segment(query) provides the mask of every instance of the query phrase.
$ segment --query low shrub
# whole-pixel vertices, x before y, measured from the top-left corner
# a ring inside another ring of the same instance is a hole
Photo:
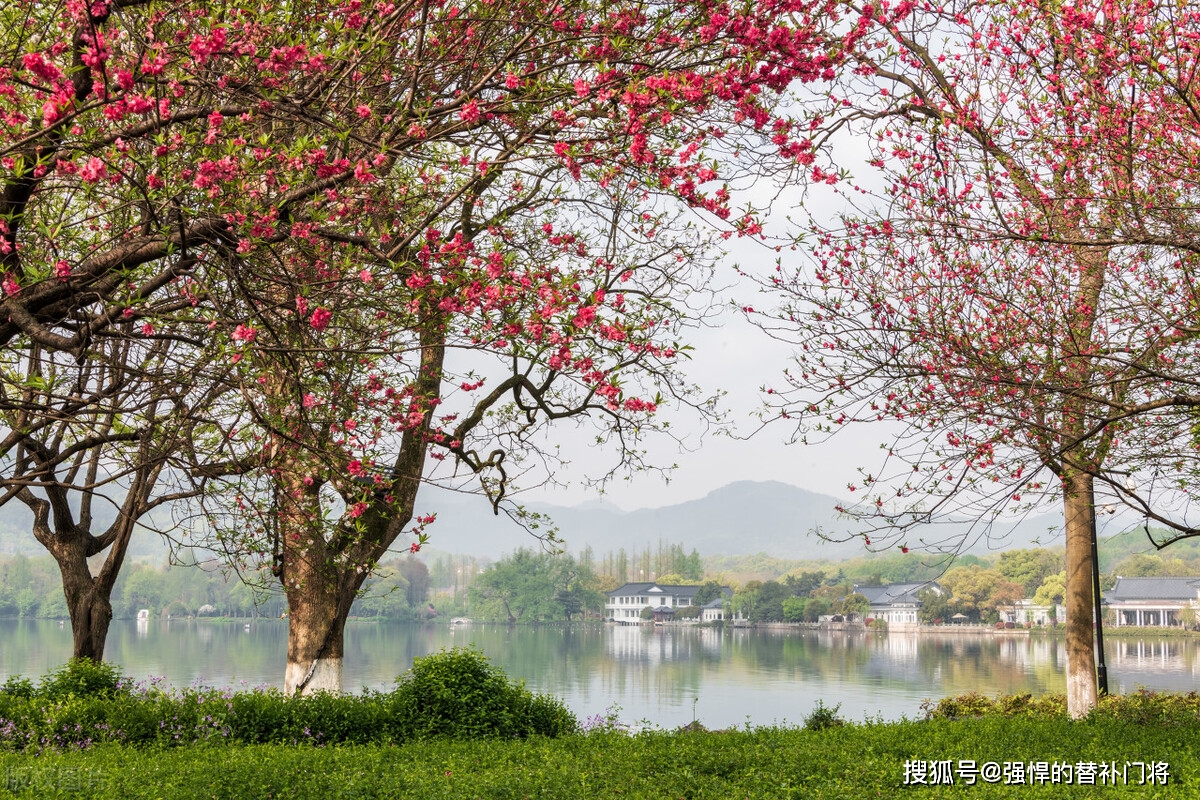
[[[946,719],[951,720],[992,716],[1013,717],[1028,717],[1046,719],[1067,716],[1066,695],[1048,693],[1037,697],[1028,693],[998,696],[993,699],[976,692],[934,701],[926,700],[921,706],[925,720]]]
[[[992,699],[980,693],[969,693],[963,695],[922,703],[925,720],[940,719],[962,719],[994,716],[1005,717],[1027,717],[1043,719],[1066,718],[1068,713],[1065,694],[1046,694],[1035,697],[1028,693],[998,696]],[[1109,719],[1140,725],[1169,725],[1194,724],[1200,721],[1200,694],[1194,691],[1183,694],[1158,692],[1143,689],[1129,695],[1112,695],[1101,697],[1096,707],[1091,713],[1092,718]]]
[[[32,681],[21,676],[10,676],[0,687],[0,697],[7,696],[11,698],[28,698],[33,696],[36,690]]]
[[[816,707],[805,719],[803,727],[807,730],[823,730],[834,727],[839,727],[845,725],[845,720],[838,716],[841,704],[830,707],[824,706],[823,701],[818,699]]]
[[[292,698],[275,689],[234,693],[208,688],[165,690],[155,684],[133,684],[112,665],[77,662],[49,673],[36,688],[28,679],[10,678],[0,689],[0,751],[21,752],[84,749],[103,743],[163,747],[225,742],[244,744],[389,744],[438,736],[453,738],[561,736],[577,730],[576,717],[555,697],[533,693],[520,684],[513,684],[477,650],[452,650],[418,659],[392,692],[369,692],[362,695],[319,693]]]
[[[1185,694],[1158,692],[1142,689],[1132,694],[1102,697],[1092,715],[1099,718],[1109,718],[1134,724],[1145,725],[1173,726],[1183,724],[1193,724],[1200,720],[1200,694],[1194,691]]]
[[[43,677],[37,691],[37,696],[52,701],[63,700],[73,696],[84,697],[97,696],[108,697],[128,693],[132,684],[131,680],[121,675],[117,667],[107,663],[94,661],[89,658],[73,658],[60,668],[53,670]]]
[[[484,736],[523,737],[531,735],[560,736],[575,730],[578,725],[573,715],[558,699],[543,695],[535,695],[521,684],[514,684],[478,650],[470,648],[456,648],[414,660],[413,667],[399,679],[392,700],[396,723],[407,737],[426,738],[433,736],[465,737],[470,738]]]

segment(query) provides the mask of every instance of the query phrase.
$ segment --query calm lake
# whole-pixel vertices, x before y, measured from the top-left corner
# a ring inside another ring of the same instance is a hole
[[[973,691],[988,693],[1065,691],[1063,642],[1049,637],[925,633],[887,635],[817,631],[586,626],[562,628],[426,625],[350,622],[346,638],[345,687],[387,689],[415,657],[453,646],[475,644],[513,679],[524,679],[531,689],[560,696],[582,720],[616,704],[622,720],[672,727],[698,719],[708,727],[802,723],[819,699],[827,706],[841,705],[841,715],[849,719],[917,717],[922,700]],[[162,678],[175,687],[196,684],[223,687],[281,686],[286,646],[286,621],[258,621],[247,629],[241,620],[116,621],[112,624],[106,656],[135,679]],[[1200,687],[1200,655],[1195,638],[1106,639],[1111,691],[1125,693],[1144,687],[1187,691]],[[70,654],[70,629],[54,621],[0,619],[0,680],[16,673],[34,678],[63,663]]]

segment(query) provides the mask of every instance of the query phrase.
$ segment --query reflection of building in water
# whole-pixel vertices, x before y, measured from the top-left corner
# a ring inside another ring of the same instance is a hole
[[[713,628],[699,628],[696,632],[702,651],[707,655],[715,656],[719,657],[722,652],[722,633],[719,629]]]
[[[1065,670],[1065,650],[1058,639],[1052,637],[1034,636],[1010,636],[996,638],[999,661],[1025,672],[1032,672],[1040,665],[1052,665],[1059,670]]]
[[[1123,667],[1131,669],[1153,669],[1157,671],[1170,668],[1187,669],[1182,653],[1182,648],[1179,644],[1164,641],[1128,640],[1117,640],[1106,646],[1106,651],[1115,650],[1115,661]]]
[[[880,641],[879,648],[890,658],[900,660],[917,660],[919,652],[918,644],[919,638],[912,636],[888,636]]]
[[[696,638],[693,634],[699,631],[676,632],[668,628],[647,628],[622,626],[613,629],[606,643],[606,649],[609,656],[619,661],[648,663],[652,665],[667,662],[688,660],[693,657]]]
[[[1117,626],[1183,626],[1195,623],[1200,605],[1200,578],[1194,577],[1160,578],[1128,578],[1118,577],[1114,588],[1104,593],[1105,602],[1115,615]]]
[[[206,651],[211,649],[214,637],[214,632],[211,626],[207,625],[203,625],[198,627],[196,631],[198,640]]]
[[[1197,659],[1197,650],[1193,641],[1179,642],[1158,640],[1122,639],[1106,640],[1111,691],[1122,693],[1133,692],[1146,685],[1159,690],[1180,691],[1193,691],[1200,676],[1200,663]],[[1111,685],[1115,677],[1117,686]]]

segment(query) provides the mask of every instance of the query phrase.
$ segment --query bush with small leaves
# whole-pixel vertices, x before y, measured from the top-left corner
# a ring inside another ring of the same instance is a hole
[[[10,698],[29,698],[34,696],[36,690],[32,681],[21,676],[14,675],[9,677],[4,684],[0,685],[0,695],[5,695]]]
[[[575,717],[558,699],[544,695],[535,695],[521,684],[514,684],[478,650],[471,648],[454,648],[414,660],[411,670],[399,678],[397,689],[391,694],[395,725],[402,738],[425,738],[439,736],[462,738],[489,737],[561,736],[574,731],[578,725]]]
[[[830,707],[825,706],[822,700],[818,700],[815,708],[804,720],[804,729],[816,731],[823,730],[833,727],[838,727],[846,724],[844,720],[837,715],[841,704]]]
[[[132,685],[131,679],[122,676],[116,666],[86,658],[74,658],[61,667],[51,671],[44,676],[36,692],[37,696],[52,701],[62,700],[74,696],[80,697],[99,696],[108,697],[129,693]]]

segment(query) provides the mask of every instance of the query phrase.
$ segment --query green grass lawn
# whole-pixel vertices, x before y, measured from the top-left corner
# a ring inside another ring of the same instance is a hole
[[[38,798],[374,798],[542,798],[556,800],[603,798],[671,799],[675,798],[1072,797],[1200,797],[1200,722],[1144,725],[1113,719],[1069,722],[1067,719],[990,718],[841,726],[819,731],[776,729],[719,732],[573,735],[556,739],[447,741],[433,740],[403,744],[342,746],[217,744],[165,749],[100,745],[83,752],[45,752],[39,755],[0,753],[3,796]],[[1048,772],[1054,763],[1115,763],[1125,779],[1102,785],[1098,765],[1095,785],[1066,784],[1064,776]],[[931,762],[950,762],[954,786],[905,785],[907,761],[910,780]],[[965,761],[998,763],[1001,782],[966,785],[959,770]],[[1012,783],[1014,763],[1047,762],[1047,782]],[[1169,776],[1167,786],[1144,784],[1140,769],[1126,762],[1166,762]]]

